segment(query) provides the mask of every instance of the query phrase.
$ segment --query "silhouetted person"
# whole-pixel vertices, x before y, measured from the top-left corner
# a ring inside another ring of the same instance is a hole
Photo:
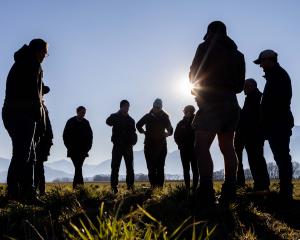
[[[84,119],[86,112],[86,107],[80,106],[76,109],[77,115],[69,119],[66,124],[64,129],[63,136],[64,143],[68,151],[67,156],[71,158],[75,168],[75,172],[73,182],[73,189],[80,185],[84,184],[82,172],[82,168],[85,158],[88,157],[88,153],[92,146],[93,137],[93,133],[88,120]]]
[[[113,143],[112,157],[111,168],[111,187],[113,192],[116,193],[118,192],[118,177],[120,165],[123,156],[125,162],[126,168],[126,178],[127,188],[133,190],[134,180],[133,154],[133,147],[137,141],[137,136],[135,126],[135,121],[130,117],[128,113],[130,105],[127,100],[122,100],[120,103],[120,109],[117,113],[112,114],[107,118],[106,123],[107,125],[112,126],[112,135],[111,140]]]
[[[245,182],[244,171],[242,161],[243,154],[243,150],[246,149],[249,164],[251,172],[253,177],[254,183],[254,191],[261,191],[268,190],[270,183],[267,168],[266,162],[263,155],[263,151],[264,141],[262,133],[261,122],[261,118],[260,103],[262,94],[257,87],[257,82],[253,79],[246,79],[244,87],[244,92],[246,96],[243,108],[242,108],[239,122],[235,136],[234,143],[237,156],[238,160],[237,183],[240,186],[244,186]]]
[[[191,105],[189,105],[184,108],[183,113],[184,111],[184,116],[182,120],[177,124],[174,134],[174,138],[180,152],[181,160],[183,168],[184,179],[185,185],[187,190],[190,190],[190,166],[191,166],[193,177],[193,185],[192,189],[194,193],[197,188],[199,180],[198,166],[194,148],[195,132],[191,125],[194,117],[195,108]]]
[[[9,199],[31,201],[35,201],[35,193],[33,185],[33,169],[35,141],[35,134],[36,124],[41,123],[43,118],[42,103],[42,81],[43,73],[41,64],[47,55],[48,47],[46,42],[41,39],[34,39],[27,45],[25,45],[14,54],[14,58],[15,62],[9,72],[6,85],[6,94],[2,114],[4,125],[10,136],[12,141],[12,157],[7,176],[7,193]]]
[[[36,154],[36,161],[34,165],[34,185],[36,190],[38,190],[40,195],[44,195],[45,193],[45,183],[44,164],[48,159],[49,154],[50,156],[50,151],[51,147],[53,144],[53,135],[52,128],[49,116],[48,110],[45,105],[43,99],[43,102],[42,102],[45,115],[44,114],[46,126],[45,124],[45,130],[41,129],[42,125],[41,127],[38,123],[37,126],[37,136],[38,138],[36,148],[35,150]],[[47,86],[43,86],[43,95],[48,93],[51,89]]]
[[[262,123],[265,139],[268,140],[270,147],[279,170],[280,186],[280,195],[283,200],[288,200],[292,199],[293,190],[292,179],[292,163],[289,146],[290,142],[290,138],[294,124],[294,119],[290,107],[292,95],[292,87],[290,78],[288,74],[279,64],[277,60],[277,53],[272,50],[264,50],[259,55],[258,59],[254,61],[255,64],[259,64],[265,73],[266,84],[263,92],[263,96],[261,101]]]
[[[144,147],[144,152],[146,160],[148,172],[148,177],[152,188],[157,187],[163,187],[164,181],[164,172],[165,160],[167,153],[167,144],[166,137],[173,135],[173,129],[170,122],[168,114],[162,110],[162,100],[158,98],[153,102],[153,107],[149,113],[145,115],[137,122],[136,127],[140,133],[145,134]],[[142,127],[145,126],[145,129]]]
[[[220,201],[226,204],[235,197],[236,187],[236,180],[237,160],[233,145],[233,139],[235,130],[238,122],[240,109],[237,101],[236,94],[242,92],[245,78],[245,68],[244,55],[237,50],[237,45],[227,36],[226,27],[221,21],[216,21],[209,24],[206,35],[204,37],[204,42],[199,45],[190,69],[189,77],[194,86],[192,93],[196,96],[196,101],[199,109],[193,122],[193,126],[196,132],[195,137],[195,149],[198,160],[198,165],[200,176],[200,185],[198,193],[200,196],[199,200],[201,205],[214,205],[215,197],[213,186],[213,162],[209,150],[212,143],[216,135],[218,136],[219,144],[220,149],[224,157],[225,167],[225,181],[222,188]]]

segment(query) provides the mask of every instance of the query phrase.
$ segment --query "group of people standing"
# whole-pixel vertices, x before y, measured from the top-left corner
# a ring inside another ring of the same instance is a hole
[[[225,177],[221,192],[220,202],[227,203],[234,199],[237,186],[245,186],[245,180],[242,161],[243,149],[247,151],[249,163],[254,182],[254,191],[268,191],[270,182],[263,153],[264,141],[268,140],[279,170],[280,182],[280,196],[285,200],[292,200],[292,166],[289,145],[293,124],[293,118],[290,108],[292,93],[291,83],[288,73],[278,64],[276,51],[270,50],[262,51],[254,62],[262,67],[265,73],[266,84],[263,93],[258,90],[256,81],[252,79],[245,79],[245,64],[244,57],[233,40],[228,37],[225,24],[219,21],[214,21],[208,25],[207,32],[197,50],[190,69],[189,77],[193,87],[192,93],[199,108],[197,112],[193,105],[186,106],[183,111],[184,117],[176,126],[174,137],[180,151],[186,188],[194,193],[199,204],[206,206],[215,205],[215,192],[213,186],[213,161],[209,150],[213,140],[217,135],[220,149],[224,157]],[[43,73],[41,64],[48,53],[47,43],[41,39],[34,39],[15,53],[15,61],[8,75],[6,87],[6,94],[2,114],[4,125],[12,139],[13,151],[7,178],[7,191],[9,199],[33,201],[38,188],[40,194],[45,194],[45,182],[43,162],[47,161],[52,143],[53,135],[48,112],[43,100],[44,95],[51,90],[42,82]],[[150,112],[144,115],[136,124],[129,114],[130,103],[126,100],[120,101],[120,109],[107,118],[106,124],[112,127],[112,137],[111,188],[114,193],[118,193],[118,177],[121,160],[123,156],[126,167],[126,182],[129,190],[134,190],[133,146],[137,143],[136,129],[145,136],[144,145],[144,152],[147,165],[149,181],[152,188],[162,187],[164,183],[164,169],[167,152],[167,138],[174,133],[168,114],[162,109],[162,99],[156,98]],[[93,143],[93,133],[89,123],[85,118],[86,108],[79,105],[76,116],[67,121],[63,134],[64,143],[75,168],[73,188],[83,184],[82,165]],[[244,107],[240,109],[236,95],[244,90],[246,96]],[[193,173],[192,189],[190,185],[190,167]]]

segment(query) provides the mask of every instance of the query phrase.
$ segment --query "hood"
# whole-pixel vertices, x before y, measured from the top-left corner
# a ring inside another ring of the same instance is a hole
[[[32,55],[30,51],[29,46],[25,44],[24,46],[19,49],[19,50],[15,52],[14,57],[15,62],[18,62],[30,59],[31,57],[32,59]]]
[[[205,40],[205,42],[207,42],[209,44],[221,45],[230,50],[237,50],[237,46],[233,40],[229,37],[225,35],[213,34],[215,35],[213,35]]]

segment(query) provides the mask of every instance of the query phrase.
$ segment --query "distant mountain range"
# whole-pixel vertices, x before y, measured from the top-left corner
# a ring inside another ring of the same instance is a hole
[[[74,168],[71,160],[58,160],[60,161],[48,162],[45,163],[45,172],[46,180],[49,182],[59,178],[72,178],[74,173]],[[83,175],[90,178],[96,175],[103,174],[110,174],[111,168],[111,160],[109,159],[95,165],[89,164],[84,164],[83,169]],[[165,172],[167,174],[178,175],[182,175],[182,168],[179,151],[178,150],[173,152],[168,153],[166,161]],[[293,130],[293,134],[291,138],[291,153],[293,161],[297,161],[300,162],[300,126],[296,126]],[[147,170],[146,163],[143,151],[135,151],[134,154],[134,168],[136,174],[142,173],[146,174]],[[211,147],[211,153],[214,160],[214,167],[215,171],[218,170],[223,169],[224,167],[223,159],[218,146],[216,140]],[[10,162],[8,159],[0,158],[0,182],[6,182],[7,170]],[[265,150],[265,157],[268,163],[273,160],[273,156],[269,147],[266,143]],[[125,175],[126,171],[124,161],[122,161],[120,171],[120,175]],[[245,156],[244,167],[248,168],[246,157]]]

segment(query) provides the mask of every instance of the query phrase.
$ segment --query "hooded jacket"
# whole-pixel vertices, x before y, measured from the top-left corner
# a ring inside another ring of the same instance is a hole
[[[144,115],[137,123],[136,126],[137,130],[141,133],[145,133],[145,139],[144,143],[147,144],[159,144],[166,143],[165,129],[166,130],[167,130],[170,136],[171,135],[173,134],[173,129],[170,122],[168,114],[166,113],[162,110],[158,113],[156,114],[152,109],[148,114]],[[143,129],[144,124],[146,130]]]
[[[189,76],[191,82],[196,87],[192,93],[206,102],[230,100],[231,99],[236,99],[236,94],[241,92],[243,89],[245,78],[245,63],[243,54],[237,50],[237,45],[227,35],[213,34],[205,39],[205,41],[199,45],[192,63]]]
[[[15,62],[9,72],[7,79],[6,88],[6,92],[4,104],[4,110],[13,113],[21,113],[25,114],[30,117],[32,117],[36,120],[40,120],[42,116],[42,80],[43,72],[40,63],[34,58],[33,54],[28,45],[25,45],[14,54],[14,58]]]

